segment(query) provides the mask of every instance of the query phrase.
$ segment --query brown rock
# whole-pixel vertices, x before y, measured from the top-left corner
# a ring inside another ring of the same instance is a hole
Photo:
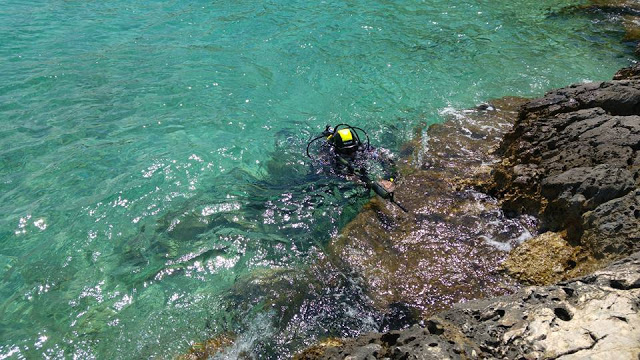
[[[292,358],[295,360],[301,360],[316,359],[322,357],[326,353],[328,348],[338,348],[344,345],[344,341],[340,339],[333,338],[329,338],[319,342],[297,354]]]
[[[635,64],[635,65],[621,69],[614,75],[613,80],[629,80],[640,79],[640,64]],[[636,48],[636,52],[640,57],[640,42]]]
[[[560,233],[546,232],[525,242],[513,250],[502,265],[507,272],[523,283],[535,285],[547,285],[585,274],[593,268],[595,261],[586,254],[581,247],[575,247],[570,245]]]

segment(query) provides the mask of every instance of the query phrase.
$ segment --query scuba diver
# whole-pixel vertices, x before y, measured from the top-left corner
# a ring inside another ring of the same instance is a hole
[[[378,195],[396,205],[405,212],[409,211],[394,199],[394,179],[396,175],[395,165],[387,149],[377,149],[372,147],[367,133],[363,129],[346,124],[340,124],[332,128],[329,124],[321,135],[309,141],[306,151],[308,157],[314,159],[309,152],[310,147],[316,140],[325,139],[320,148],[319,156],[315,159],[325,166],[329,167],[331,173],[352,180],[359,181],[367,188],[373,190]],[[371,170],[375,170],[382,175],[379,180],[373,180],[370,174]],[[362,132],[366,137],[366,145],[361,141],[358,131]]]

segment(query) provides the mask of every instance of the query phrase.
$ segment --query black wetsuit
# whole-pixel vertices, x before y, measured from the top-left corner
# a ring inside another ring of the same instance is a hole
[[[347,177],[355,175],[360,178],[363,176],[372,176],[381,179],[388,180],[397,176],[395,165],[388,150],[384,149],[379,149],[369,146],[361,145],[354,151],[350,153],[342,153],[334,147],[326,143],[322,145],[319,159],[324,167],[329,169],[330,172],[336,175]]]
[[[328,126],[323,134],[311,140],[307,146],[307,155],[313,159],[309,153],[309,148],[313,142],[324,138],[325,140],[320,148],[319,155],[316,160],[321,166],[319,171],[325,171],[352,181],[360,182],[381,197],[393,203],[406,212],[409,211],[394,199],[394,190],[393,181],[398,175],[390,152],[385,149],[377,149],[369,145],[369,140],[367,135],[367,145],[361,143],[355,129],[363,130],[345,124],[341,124],[332,129]],[[344,133],[345,130],[335,131],[340,125],[350,129],[351,133]],[[340,139],[335,138],[337,132]]]

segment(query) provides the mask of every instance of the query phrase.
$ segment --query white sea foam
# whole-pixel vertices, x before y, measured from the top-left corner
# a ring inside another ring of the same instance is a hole
[[[512,247],[509,243],[505,243],[497,241],[494,239],[484,235],[481,235],[480,238],[486,243],[489,245],[494,247],[502,251],[509,252],[512,248]]]
[[[531,232],[526,229],[524,229],[524,231],[514,240],[519,244],[520,244],[527,240],[532,238],[533,236],[531,233]]]

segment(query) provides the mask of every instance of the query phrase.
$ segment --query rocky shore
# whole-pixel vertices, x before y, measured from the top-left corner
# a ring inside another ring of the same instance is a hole
[[[512,213],[528,213],[536,215],[541,221],[542,231],[552,232],[525,243],[511,254],[505,265],[508,271],[521,281],[532,284],[545,284],[585,274],[611,261],[640,250],[640,191],[638,187],[640,178],[640,81],[635,79],[640,71],[638,66],[619,71],[613,81],[575,85],[547,93],[544,97],[528,102],[521,108],[518,119],[512,131],[505,136],[500,149],[503,160],[494,170],[493,180],[488,187],[489,192],[502,200],[503,209]],[[536,275],[545,271],[545,276]]]
[[[479,300],[457,305],[449,310],[441,312],[422,323],[404,330],[370,334],[354,339],[338,341],[334,340],[319,345],[300,355],[299,359],[436,359],[493,358],[516,359],[575,359],[594,358],[637,359],[640,352],[640,317],[637,312],[640,305],[640,252],[617,262],[605,269],[588,276],[550,286],[525,288],[512,295],[486,300]]]
[[[520,289],[512,295],[458,303],[450,309],[428,316],[408,329],[375,333],[348,340],[333,339],[309,349],[298,356],[302,359],[379,359],[479,358],[568,359],[595,358],[638,359],[640,350],[640,134],[640,66],[620,70],[613,81],[574,85],[547,93],[544,97],[523,103],[513,127],[505,136],[496,154],[502,158],[488,173],[481,164],[474,167],[467,182],[500,199],[500,205],[506,214],[513,217],[530,214],[539,218],[540,235],[526,241],[512,251],[502,265],[504,270],[522,283],[536,285]],[[438,149],[431,149],[443,169],[449,158],[438,156]],[[449,187],[465,186],[465,181],[452,181]],[[501,106],[486,106],[483,111],[499,111]],[[374,276],[371,284],[380,284],[379,277]],[[341,245],[340,250],[349,250],[349,245]],[[397,231],[391,225],[387,232]]]

